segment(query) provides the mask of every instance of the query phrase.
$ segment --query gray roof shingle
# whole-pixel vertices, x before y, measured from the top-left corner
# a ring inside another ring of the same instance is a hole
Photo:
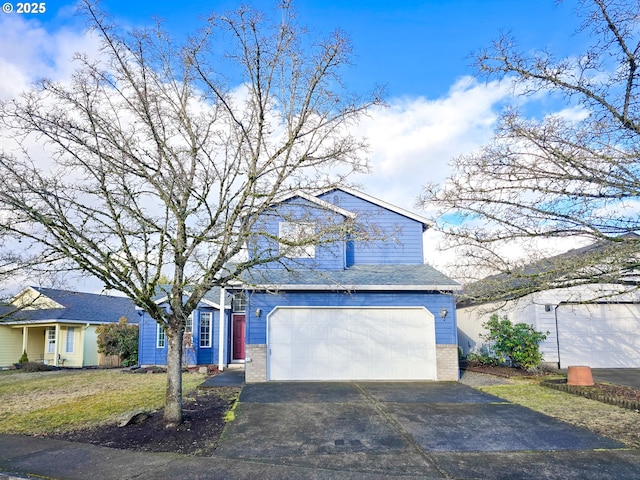
[[[244,280],[249,288],[258,288],[292,290],[374,290],[380,291],[391,290],[435,290],[454,291],[460,289],[460,285],[456,282],[427,264],[378,264],[376,265],[356,265],[343,270],[323,270],[301,269],[295,271],[283,269],[255,269],[246,275]]]
[[[127,318],[129,323],[137,324],[139,318],[133,302],[129,298],[105,295],[38,287],[31,287],[39,293],[64,306],[63,308],[25,309],[18,311],[5,321],[7,322],[38,321],[64,321],[98,323],[117,322],[123,316]]]

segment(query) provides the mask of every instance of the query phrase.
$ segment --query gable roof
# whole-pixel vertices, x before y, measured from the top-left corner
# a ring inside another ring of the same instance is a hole
[[[65,322],[72,323],[105,323],[118,322],[121,317],[126,317],[131,324],[138,324],[138,315],[132,301],[125,297],[121,297],[31,286],[19,294],[16,298],[23,294],[26,290],[30,289],[39,294],[51,305],[58,304],[53,308],[38,308],[36,303],[31,307],[19,310],[6,319],[4,323],[10,324],[25,323]],[[5,313],[11,312],[14,307],[2,307]]]
[[[300,197],[326,210],[332,211],[341,215],[347,218],[355,219],[356,214],[331,203],[309,194],[301,190],[297,190],[282,197],[278,198],[274,204],[282,203],[293,198]]]
[[[465,286],[458,304],[461,308],[493,302],[514,300],[530,294],[543,291],[582,285],[607,284],[617,284],[636,287],[640,284],[637,255],[640,244],[640,236],[634,233],[628,233],[611,240],[603,240],[528,264],[511,272],[492,275]],[[618,261],[612,262],[611,259],[617,257]]]
[[[349,187],[341,186],[328,189],[317,194],[322,195],[332,191],[339,190],[362,199],[366,201],[406,217],[416,221],[423,225],[423,230],[426,230],[434,225],[434,222],[422,216],[409,211],[372,196]]]
[[[249,289],[280,290],[324,290],[353,291],[357,290],[384,291],[458,291],[461,285],[429,265],[423,264],[393,264],[365,265],[359,264],[343,270],[319,270],[303,269],[296,271],[281,269],[255,269],[245,275],[245,287]]]
[[[200,302],[211,307],[218,309],[220,308],[220,287],[216,286],[207,291]],[[160,285],[157,289],[157,295],[154,301],[157,304],[161,304],[168,301],[168,291],[172,288],[168,285]],[[231,299],[227,296],[225,299],[225,308],[230,308],[231,304]],[[185,287],[185,293],[189,295],[189,287]]]
[[[294,191],[280,198],[274,203],[280,203],[298,196],[333,211],[349,218],[355,218],[356,214],[319,198],[320,196],[336,190],[344,192],[381,207],[416,221],[423,225],[423,230],[426,230],[434,225],[434,222],[424,217],[357,190],[349,187],[342,186],[338,187],[333,187],[317,192],[314,196],[300,190]]]

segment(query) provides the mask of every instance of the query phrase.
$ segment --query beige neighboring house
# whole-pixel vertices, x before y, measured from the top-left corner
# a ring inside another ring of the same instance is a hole
[[[510,298],[503,293],[501,300],[492,302],[459,302],[457,308],[458,343],[463,355],[482,351],[489,346],[483,336],[488,333],[483,325],[493,313],[506,317],[514,323],[527,323],[539,332],[548,333],[546,340],[539,344],[545,363],[562,369],[572,365],[585,365],[594,368],[640,368],[640,276],[633,269],[637,263],[634,256],[640,236],[632,233],[620,238],[629,242],[629,248],[622,242],[599,242],[526,266],[530,277],[499,275],[478,282],[467,289],[484,294],[479,298],[501,298],[500,292],[509,292],[509,287],[520,286],[530,292],[519,298]],[[597,272],[605,272],[621,281],[616,283],[598,283],[589,281],[590,267],[575,268],[585,258],[587,266],[595,258],[600,260]],[[563,275],[551,274],[546,277],[546,285],[536,282],[536,276],[544,277],[551,267],[560,265],[566,260],[564,275],[584,280],[581,285],[565,286]],[[608,269],[608,257],[614,255],[621,256],[610,265],[619,265],[620,258],[629,259],[630,270],[619,274],[617,268]]]
[[[37,287],[27,287],[10,301],[9,305],[2,307],[2,314],[7,316],[0,323],[0,367],[5,367],[17,363],[25,350],[29,360],[43,362],[54,366],[77,367],[97,366],[99,362],[96,329],[99,325],[118,322],[121,317],[126,317],[131,324],[138,324],[138,316],[133,303],[129,298]]]

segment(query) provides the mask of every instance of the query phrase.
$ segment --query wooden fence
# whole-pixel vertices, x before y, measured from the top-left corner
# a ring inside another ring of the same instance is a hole
[[[109,355],[99,354],[98,363],[99,361],[99,366],[106,367],[121,367],[123,366],[121,358],[117,355]]]

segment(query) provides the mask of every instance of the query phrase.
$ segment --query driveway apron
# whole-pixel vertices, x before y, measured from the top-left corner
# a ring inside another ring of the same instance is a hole
[[[373,382],[341,383],[276,382],[246,385],[241,394],[234,421],[227,424],[216,454],[224,457],[290,465],[393,476],[406,476],[420,478],[502,478],[487,466],[487,458],[502,464],[510,478],[520,478],[517,468],[520,461],[524,471],[543,472],[546,465],[552,479],[557,472],[548,462],[556,460],[569,479],[572,468],[576,469],[576,478],[607,478],[607,476],[592,477],[579,465],[575,467],[571,459],[587,452],[587,457],[602,467],[611,456],[628,453],[621,444],[455,382]],[[624,462],[630,473],[640,474],[639,460],[635,452]],[[484,476],[467,476],[470,470],[484,471]],[[535,478],[548,478],[540,474]]]

